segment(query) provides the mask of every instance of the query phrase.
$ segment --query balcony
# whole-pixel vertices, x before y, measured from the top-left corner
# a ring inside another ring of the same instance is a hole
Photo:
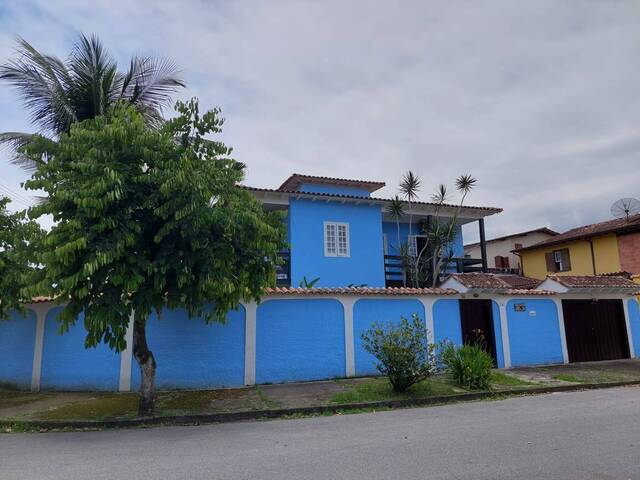
[[[407,276],[404,269],[402,257],[395,255],[384,255],[385,283],[386,287],[393,287],[412,286],[411,274]],[[486,271],[483,266],[483,259],[459,258],[452,258],[447,267],[446,271],[452,273],[463,273],[482,272]]]
[[[290,257],[290,251],[282,251],[277,254],[280,263],[276,267],[276,285],[280,287],[291,286],[291,280]]]

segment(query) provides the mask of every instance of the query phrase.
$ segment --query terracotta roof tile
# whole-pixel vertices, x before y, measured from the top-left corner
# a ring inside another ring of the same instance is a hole
[[[294,173],[282,183],[282,185],[276,190],[283,191],[296,191],[301,184],[306,182],[313,183],[336,185],[351,187],[362,188],[372,192],[378,190],[386,185],[385,182],[350,179],[320,176],[307,175]]]
[[[537,279],[519,275],[506,275],[498,274],[497,276],[503,281],[507,283],[512,287],[518,289],[533,289],[540,285],[541,281]]]
[[[510,289],[532,289],[537,287],[541,282],[535,279],[518,275],[482,273],[463,273],[461,274],[452,274],[451,276],[463,285],[468,288],[501,290]]]
[[[583,226],[572,229],[551,238],[523,248],[516,251],[525,251],[542,247],[555,245],[581,239],[586,239],[592,237],[609,233],[624,233],[628,231],[633,231],[640,230],[640,213],[627,218],[615,219],[603,222]]]
[[[404,296],[427,295],[454,295],[459,293],[452,289],[432,288],[411,288],[407,287],[389,288],[355,287],[333,288],[327,288],[323,287],[317,288],[287,287],[276,287],[267,289],[265,293],[268,295],[355,295],[368,296],[373,295]]]
[[[586,276],[555,275],[547,277],[563,285],[568,288],[613,288],[638,289],[638,284],[627,278],[620,276],[601,275],[593,276]]]
[[[340,199],[342,198],[347,199],[364,200],[374,202],[380,202],[389,203],[393,201],[392,199],[384,198],[329,193],[305,192],[290,190],[286,190],[263,188],[240,185],[240,188],[256,192],[262,192],[281,193],[291,195],[298,195],[317,196]],[[491,214],[502,212],[502,208],[473,206],[463,205],[462,210],[467,209],[491,212]],[[454,208],[458,208],[460,205],[450,204],[442,204],[442,205],[431,202],[412,201],[411,205],[424,205],[436,207],[436,206]],[[403,202],[404,204],[408,204],[408,202]]]

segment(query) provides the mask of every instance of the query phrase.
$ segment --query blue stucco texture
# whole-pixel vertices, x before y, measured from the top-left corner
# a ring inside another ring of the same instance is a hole
[[[31,381],[36,329],[36,316],[34,312],[28,311],[23,315],[16,312],[10,312],[8,320],[0,320],[0,384],[4,384],[21,389],[29,389]]]
[[[446,340],[458,345],[462,345],[462,336],[460,310],[458,299],[442,299],[436,301],[433,306],[434,326],[434,338],[436,345],[441,342]]]
[[[291,274],[293,286],[298,286],[305,276],[309,280],[319,278],[316,287],[342,287],[352,284],[365,284],[370,287],[385,287],[382,230],[382,215],[380,206],[358,205],[347,203],[312,201],[304,199],[291,199],[289,210],[289,235],[291,247]],[[344,222],[349,224],[350,240],[350,257],[329,257],[324,255],[324,222]]]
[[[342,304],[336,300],[324,299],[312,299],[308,300],[269,300],[258,306],[256,324],[256,383],[274,383],[294,381],[326,379],[345,376],[345,355],[344,314]]]
[[[364,300],[358,300],[354,305],[353,319],[354,333],[355,372],[357,376],[371,375],[380,374],[376,368],[377,359],[363,349],[362,334],[371,327],[373,323],[385,325],[390,323],[395,324],[399,324],[402,316],[411,320],[412,314],[416,314],[425,322],[425,314],[423,305],[420,301],[407,299],[403,300],[388,300],[376,299],[368,300]]]
[[[235,387],[244,385],[245,319],[244,307],[240,306],[237,310],[228,312],[226,323],[212,322],[207,324],[202,318],[188,318],[186,310],[164,310],[159,320],[155,313],[147,321],[147,342],[157,362],[156,385],[158,389],[175,389]],[[140,384],[140,371],[134,357],[132,363],[132,389],[138,389]]]
[[[630,299],[628,302],[629,320],[630,322],[631,334],[634,352],[634,356],[636,357],[640,356],[640,307],[638,301],[635,299]]]
[[[499,305],[496,301],[492,301],[492,309],[493,325],[495,340],[496,358],[497,366],[500,368],[504,368],[504,357],[502,335],[501,330]]]
[[[101,344],[94,348],[85,349],[84,343],[86,335],[84,324],[84,316],[80,315],[75,324],[71,326],[67,332],[62,335],[58,334],[59,324],[57,317],[62,308],[56,307],[47,312],[45,323],[41,373],[41,389],[48,390],[116,390],[119,384],[120,362],[120,355],[110,350],[107,345]]]
[[[562,348],[557,308],[554,302],[548,299],[520,299],[508,301],[506,306],[508,323],[511,359],[512,366],[520,366],[559,363],[563,362]],[[525,311],[515,311],[514,304],[525,304]]]

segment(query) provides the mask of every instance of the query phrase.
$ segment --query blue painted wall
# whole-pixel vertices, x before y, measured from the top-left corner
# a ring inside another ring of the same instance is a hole
[[[462,345],[462,336],[460,310],[458,299],[442,299],[436,301],[433,306],[434,318],[434,339],[436,344],[445,340],[453,342],[456,345]]]
[[[56,318],[63,307],[56,307],[47,312],[44,332],[41,374],[41,388],[45,390],[116,390],[119,384],[120,362],[120,355],[110,350],[108,346],[101,344],[94,348],[85,349],[84,342],[86,335],[84,324],[84,316],[80,315],[76,322],[63,336],[58,333],[59,324]]]
[[[305,276],[309,280],[320,277],[317,287],[342,287],[351,284],[365,284],[371,287],[381,287],[385,285],[382,231],[382,214],[379,206],[359,205],[345,203],[290,199],[289,217],[291,252],[291,274],[293,286],[298,286]],[[349,224],[350,236],[350,257],[324,257],[324,225],[325,221],[345,222]]]
[[[325,379],[345,376],[345,355],[344,314],[342,305],[338,300],[324,299],[311,299],[307,300],[269,300],[259,305],[257,310],[256,343],[256,383],[275,383],[292,381]]]
[[[312,193],[324,193],[355,196],[370,197],[370,192],[366,189],[362,188],[338,186],[334,185],[328,185],[307,183],[303,183],[298,189],[298,191]]]
[[[502,336],[500,321],[500,315],[499,306],[496,301],[492,301],[492,307],[493,325],[495,340],[496,356],[497,366],[500,368],[504,368],[504,356]]]
[[[34,312],[29,310],[23,315],[16,312],[11,312],[7,320],[0,320],[0,384],[4,384],[21,389],[30,389],[31,382],[36,326],[36,316]]]
[[[157,362],[156,385],[158,389],[173,389],[235,387],[244,385],[245,319],[244,307],[240,306],[237,310],[228,312],[226,324],[214,322],[208,324],[201,318],[189,319],[185,310],[164,310],[159,320],[155,313],[149,318],[147,326],[147,340]],[[134,357],[132,363],[132,388],[138,389],[140,384],[140,371]]]
[[[354,305],[353,321],[354,325],[355,371],[357,376],[372,375],[380,374],[376,368],[377,359],[363,349],[362,334],[371,327],[373,323],[377,323],[385,325],[389,323],[396,324],[400,323],[401,315],[410,320],[413,313],[415,313],[425,322],[425,314],[422,302],[416,300],[406,299],[398,300],[366,299],[364,300],[358,300]]]
[[[631,334],[635,356],[638,357],[640,356],[640,307],[638,301],[635,299],[630,299],[628,302],[629,318],[631,330]]]
[[[562,363],[563,359],[557,308],[554,302],[548,299],[520,299],[509,301],[506,306],[508,323],[511,359],[512,366],[520,366],[542,364]],[[513,307],[517,303],[526,305],[526,311],[516,312]],[[535,317],[530,315],[530,311],[536,311]]]

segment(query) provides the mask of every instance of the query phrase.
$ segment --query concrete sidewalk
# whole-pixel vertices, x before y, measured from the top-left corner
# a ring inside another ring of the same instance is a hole
[[[265,385],[243,388],[195,391],[158,391],[157,406],[157,415],[169,416],[261,411],[391,400],[412,400],[432,396],[453,396],[468,392],[454,384],[445,376],[437,376],[404,394],[392,392],[385,378],[359,378],[287,384]],[[0,391],[0,420],[31,421],[115,420],[135,418],[138,393],[60,392],[37,393],[8,391]],[[617,361],[521,368],[496,371],[493,387],[493,391],[507,391],[514,388],[522,389],[600,383],[640,381],[640,360]]]

